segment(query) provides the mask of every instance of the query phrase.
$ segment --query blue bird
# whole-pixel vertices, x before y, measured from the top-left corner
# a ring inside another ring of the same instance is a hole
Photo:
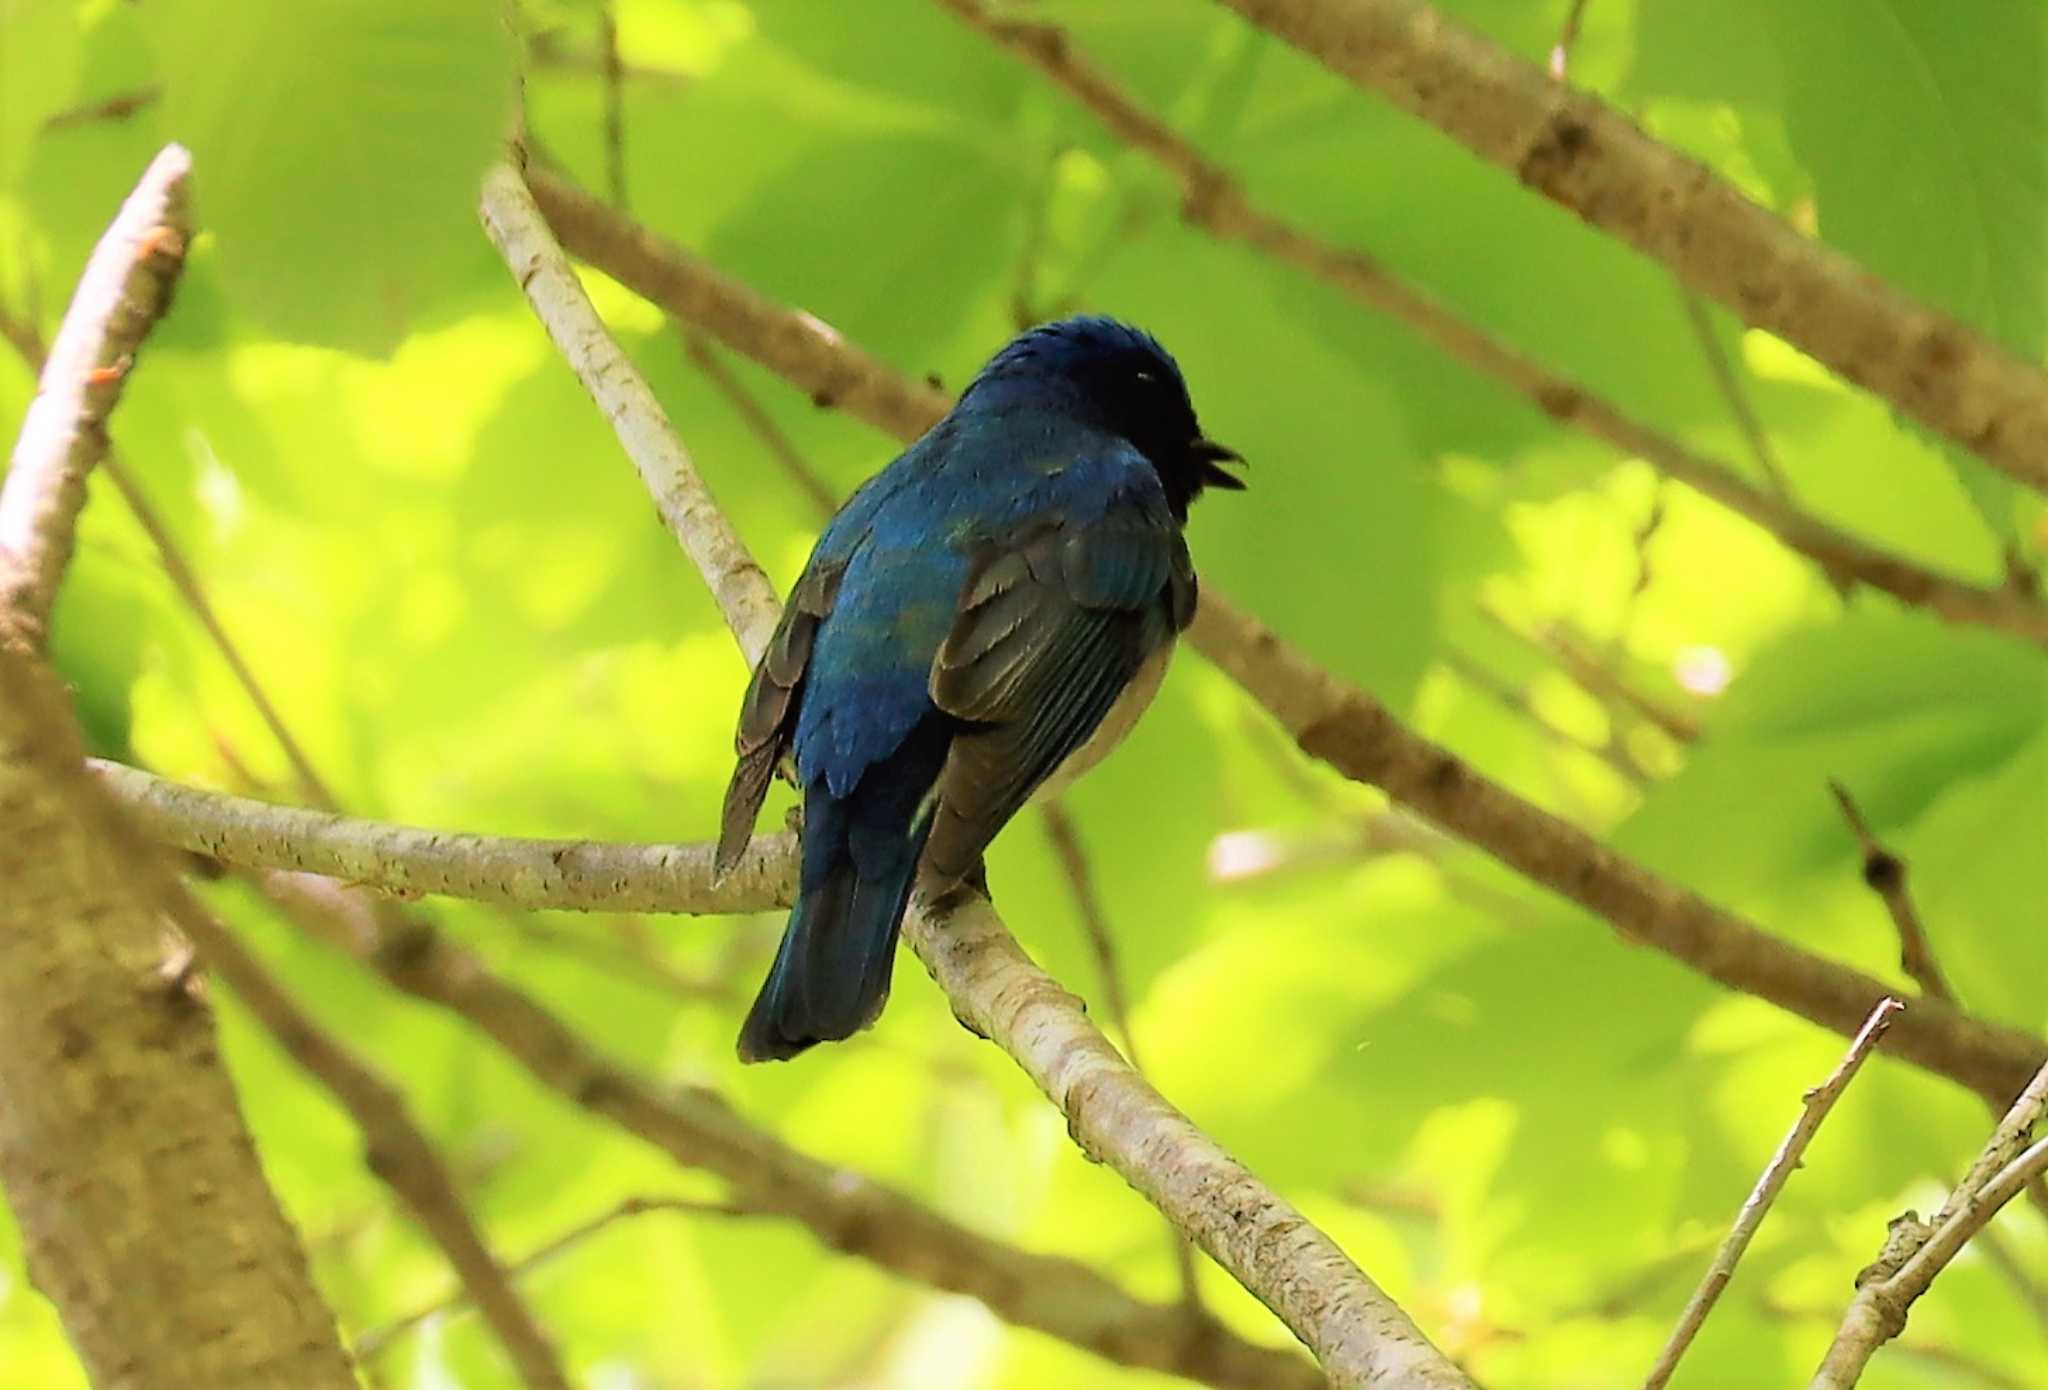
[[[776,769],[791,760],[803,803],[800,892],[774,963],[738,1037],[741,1060],[789,1059],[817,1042],[843,1039],[871,1023],[886,1003],[900,922],[918,876],[936,894],[982,883],[982,850],[1037,790],[1064,784],[1097,762],[1134,722],[1158,687],[1173,642],[1196,610],[1196,579],[1182,532],[1190,502],[1207,486],[1244,487],[1221,463],[1240,456],[1202,436],[1178,365],[1149,334],[1105,317],[1076,317],[1027,330],[992,357],[947,416],[851,497],[819,538],[743,701],[716,862],[722,871],[738,861]]]

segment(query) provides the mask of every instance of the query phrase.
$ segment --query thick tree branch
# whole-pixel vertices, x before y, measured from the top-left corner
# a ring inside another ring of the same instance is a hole
[[[1663,1390],[1727,1284],[1746,1249],[1791,1174],[1799,1167],[1806,1149],[1894,1016],[1906,1006],[1888,997],[1879,1002],[1832,1073],[1804,1097],[1804,1107],[1744,1203],[1729,1234],[1717,1250],[1702,1281],[1688,1301],[1675,1328],[1644,1383],[1644,1390]]]
[[[1674,270],[1681,282],[1804,351],[2036,489],[2048,490],[2048,375],[1950,315],[1921,304],[1753,202],[1704,165],[1650,138],[1625,116],[1416,0],[1225,0],[1230,7],[1351,81],[1429,123],[1545,196]]]
[[[287,1385],[312,1390],[353,1390],[355,1379],[329,1313],[311,1280],[304,1252],[265,1182],[221,1060],[211,1012],[189,990],[164,915],[184,894],[82,769],[82,747],[55,679],[0,644],[0,966],[0,1179],[20,1224],[31,1277],[55,1305],[87,1372],[100,1390],[150,1390],[163,1386]]]
[[[2007,1112],[1971,1168],[1930,1222],[1921,1224],[1910,1213],[1895,1223],[1879,1260],[1858,1277],[1859,1289],[1811,1385],[1811,1390],[1851,1390],[1877,1349],[1903,1331],[1910,1307],[1970,1240],[2005,1206],[2048,1171],[2048,1137],[2027,1145],[2028,1136],[2048,1111],[2048,1066],[2044,1066]]]
[[[1316,664],[1208,585],[1189,640],[1308,749],[1352,778],[1376,784],[1441,827],[1599,915],[1628,935],[1725,984],[1759,996],[1850,1038],[1887,989],[1876,979],[1791,946],[1657,875],[1492,783],[1399,723],[1385,708]],[[537,173],[532,188],[567,246],[631,288],[813,394],[902,439],[914,438],[943,414],[947,400],[847,340],[815,317],[770,302],[555,179]],[[2004,1105],[2048,1053],[2048,1042],[1927,1000],[1893,1027],[1887,1049]]]
[[[50,347],[0,489],[0,615],[0,632],[39,650],[45,645],[51,608],[72,549],[76,518],[85,499],[86,477],[107,451],[106,419],[119,398],[144,337],[167,306],[192,233],[185,185],[191,159],[181,146],[169,145],[157,155],[91,255],[56,338]]]
[[[1096,1030],[1078,1001],[1036,968],[984,902],[970,901],[936,915],[929,904],[914,898],[903,932],[966,1024],[1007,1051],[1064,1113],[1077,1144],[1109,1164],[1188,1233],[1311,1347],[1335,1383],[1457,1387],[1469,1382],[1337,1246],[1164,1101]],[[519,175],[502,165],[485,178],[485,217],[495,240],[570,361],[602,404],[629,455],[650,446],[680,454],[665,420],[617,347],[595,344],[605,335]],[[762,650],[776,611],[764,581],[707,495],[699,509],[674,512],[673,530],[696,557],[750,663]],[[737,586],[749,589],[747,602],[728,602],[724,595]],[[661,474],[634,457],[651,486]],[[745,570],[737,575],[720,568],[713,555]]]
[[[266,892],[298,923],[372,967],[399,990],[454,1011],[492,1040],[542,1084],[684,1164],[722,1176],[747,1209],[794,1219],[825,1245],[917,1282],[979,1299],[1004,1320],[1046,1333],[1120,1364],[1144,1367],[1235,1390],[1310,1390],[1324,1382],[1313,1366],[1291,1352],[1252,1345],[1212,1324],[1190,1321],[1181,1308],[1138,1301],[1079,1261],[1020,1250],[965,1228],[894,1189],[804,1155],[739,1117],[719,1096],[698,1087],[662,1091],[605,1059],[543,1007],[421,921],[405,919],[401,931],[365,895],[309,874],[271,873],[261,879]]]
[[[1986,588],[1941,575],[1802,513],[1784,497],[1753,487],[1729,468],[1634,419],[1575,380],[1552,371],[1403,280],[1360,250],[1335,246],[1249,202],[1233,175],[1206,157],[1101,72],[1057,25],[995,18],[979,0],[940,0],[947,9],[1030,63],[1084,105],[1119,138],[1150,156],[1183,185],[1186,219],[1220,239],[1242,242],[1331,286],[1359,303],[1394,317],[1457,361],[1491,377],[1547,415],[1637,457],[1749,519],[1788,546],[1818,562],[1833,580],[1864,583],[1954,622],[1993,627],[2048,646],[2048,604],[2011,587]]]

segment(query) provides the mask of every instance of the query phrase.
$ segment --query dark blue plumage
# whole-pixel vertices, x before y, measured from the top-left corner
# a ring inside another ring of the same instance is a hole
[[[729,866],[745,846],[775,767],[789,759],[805,803],[800,893],[777,958],[739,1037],[742,1059],[789,1058],[816,1042],[846,1037],[872,1021],[886,1000],[899,924],[918,875],[937,892],[978,876],[982,851],[1006,821],[1055,773],[1062,781],[1099,756],[1149,699],[1174,638],[1192,618],[1196,582],[1182,534],[1189,503],[1206,486],[1242,487],[1219,463],[1237,455],[1202,438],[1177,365],[1148,334],[1108,319],[1086,316],[1027,331],[993,358],[946,417],[854,495],[823,532],[747,692],[736,742],[740,756],[726,799],[718,861]]]

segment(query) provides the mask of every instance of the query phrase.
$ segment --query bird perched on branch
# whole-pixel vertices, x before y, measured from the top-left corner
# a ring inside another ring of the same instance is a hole
[[[855,493],[822,533],[746,692],[737,734],[738,763],[726,794],[717,860],[722,872],[739,859],[776,768],[790,761],[803,799],[800,892],[775,961],[738,1038],[742,1060],[788,1059],[818,1042],[845,1038],[874,1021],[887,997],[900,922],[918,877],[934,895],[982,881],[981,852],[1036,791],[1070,782],[1126,733],[1158,687],[1173,641],[1194,615],[1197,584],[1182,532],[1190,502],[1207,487],[1243,488],[1220,464],[1240,456],[1202,436],[1178,365],[1149,334],[1104,317],[1077,317],[1031,329],[997,352],[943,420]]]

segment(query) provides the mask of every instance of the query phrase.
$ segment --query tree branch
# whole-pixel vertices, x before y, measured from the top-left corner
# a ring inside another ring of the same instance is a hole
[[[944,392],[910,377],[859,347],[816,316],[774,301],[591,198],[587,193],[544,169],[532,168],[527,173],[528,189],[562,246],[684,323],[693,324],[734,351],[752,359],[798,386],[821,408],[837,408],[906,443],[922,434],[944,415],[952,402]]]
[[[511,1278],[522,1278],[618,1223],[652,1213],[663,1212],[730,1217],[754,1215],[747,1207],[734,1204],[665,1197],[629,1197],[591,1218],[575,1225],[505,1268]],[[366,1362],[380,1355],[428,1319],[460,1307],[471,1300],[468,1290],[459,1288],[444,1297],[382,1325],[370,1329],[355,1340],[356,1355]]]
[[[1373,784],[1432,823],[1610,922],[1629,939],[1647,945],[1734,989],[1762,998],[1847,1037],[1855,1034],[1887,988],[1872,977],[1789,944],[1644,867],[1486,778],[1446,750],[1411,732],[1370,695],[1335,678],[1212,590],[1205,592],[1191,635],[1206,655],[1253,695],[1308,752],[1353,779]],[[2048,1054],[2048,1043],[2017,1030],[1969,1015],[1931,998],[1897,1019],[1886,1038],[1886,1051],[1958,1081],[2002,1106]]]
[[[37,393],[27,409],[0,492],[0,630],[38,651],[46,644],[50,612],[73,545],[76,517],[84,502],[86,477],[107,451],[106,419],[118,400],[143,339],[167,306],[192,233],[185,182],[191,163],[186,150],[173,143],[157,155],[92,253],[41,371]]]
[[[1929,1223],[1919,1224],[1910,1213],[1896,1223],[1879,1261],[1859,1275],[1859,1290],[1811,1384],[1811,1390],[1850,1390],[1878,1348],[1902,1332],[1910,1308],[1969,1240],[2007,1204],[2048,1171],[2048,1137],[2023,1148],[2031,1131],[2048,1109],[2048,1066],[2043,1067],[2004,1116],[1972,1167]]]
[[[1889,997],[1879,1002],[1832,1073],[1804,1097],[1804,1107],[1744,1203],[1729,1234],[1717,1250],[1702,1281],[1688,1301],[1675,1328],[1644,1383],[1644,1390],[1663,1390],[1733,1274],[1734,1270],[1789,1177],[1800,1166],[1804,1152],[1882,1034],[1905,1005]]]
[[[1098,70],[1060,28],[1049,23],[996,19],[979,0],[940,0],[944,7],[1024,59],[1084,105],[1119,138],[1151,157],[1182,184],[1186,219],[1220,239],[1242,242],[1403,323],[1452,358],[1496,380],[1553,419],[1594,436],[1721,503],[1820,564],[1833,580],[1851,579],[1931,610],[1950,621],[1997,628],[2048,646],[2048,606],[2030,593],[2005,587],[1985,588],[1933,572],[1799,511],[1787,500],[1749,485],[1731,469],[1638,422],[1576,380],[1550,370],[1403,280],[1362,251],[1332,245],[1247,200],[1233,175],[1207,158]]]
[[[1120,957],[1095,882],[1092,866],[1076,825],[1063,797],[1050,797],[1039,808],[1047,836],[1066,879],[1075,910],[1096,961],[1099,984],[1109,1020],[1123,1039],[1123,1055],[1141,1076],[1146,1074],[1130,1019],[1130,1009]],[[1167,1225],[1182,1286],[1183,1303],[1199,1306],[1199,1273],[1188,1239],[1169,1218]]]
[[[815,471],[760,403],[718,355],[699,330],[683,324],[679,331],[687,356],[761,442],[822,518],[829,519],[837,510],[840,500],[831,485]]]
[[[1883,846],[1876,838],[1845,787],[1833,779],[1828,784],[1863,852],[1862,875],[1866,884],[1880,897],[1893,921],[1900,943],[1900,966],[1927,995],[1951,1003],[1958,1002],[1933,953],[1908,887],[1906,863]]]
[[[1222,1150],[1133,1071],[1083,1013],[1081,1003],[1035,966],[985,902],[976,898],[940,917],[916,897],[903,932],[970,1030],[1003,1046],[1068,1120],[1069,1133],[1089,1156],[1114,1168],[1304,1340],[1338,1386],[1469,1387],[1467,1379],[1426,1341],[1404,1314],[1327,1236]]]
[[[2048,490],[2048,375],[1950,315],[1921,304],[1753,202],[1707,167],[1652,139],[1625,116],[1416,0],[1225,0],[1230,7],[1360,87],[1427,122],[1541,194],[1667,266],[1690,288],[1727,306],[1747,323],[1770,331],[2037,490]]]
[[[738,866],[722,878],[712,872],[712,846],[705,844],[613,844],[579,840],[537,840],[422,829],[291,807],[187,787],[125,765],[91,760],[93,770],[147,835],[164,843],[241,868],[311,872],[408,896],[430,893],[520,908],[620,912],[742,913],[788,906],[793,900],[795,864],[793,836],[758,836]]]
[[[1609,921],[1630,936],[1735,989],[1754,994],[1849,1038],[1887,990],[1877,979],[1786,944],[1655,874],[1492,783],[1399,723],[1381,704],[1330,674],[1207,584],[1189,640],[1305,746],[1349,777],[1378,785],[1426,818]],[[554,178],[536,173],[532,189],[566,246],[626,285],[811,393],[902,439],[914,438],[944,413],[946,398],[869,354],[811,315],[772,303]],[[2048,1042],[1927,1000],[1898,1022],[1887,1039],[1891,1051],[2004,1105],[2048,1054]]]
[[[748,1209],[794,1219],[829,1248],[867,1261],[913,1281],[976,1298],[1008,1322],[1039,1330],[1116,1363],[1153,1369],[1233,1390],[1308,1390],[1325,1383],[1314,1367],[1294,1353],[1250,1344],[1213,1324],[1191,1322],[1179,1307],[1141,1302],[1078,1260],[1023,1251],[971,1231],[888,1186],[811,1158],[745,1121],[714,1093],[699,1087],[660,1090],[611,1063],[543,1007],[421,921],[404,919],[399,930],[361,894],[310,874],[270,873],[260,879],[265,890],[302,928],[358,958],[403,992],[454,1011],[486,1035],[542,1084],[681,1162],[719,1175]]]
[[[82,770],[79,736],[54,677],[0,644],[0,907],[0,1179],[20,1224],[31,1277],[55,1306],[93,1384],[103,1390],[149,1390],[163,1386],[286,1385],[314,1390],[352,1390],[356,1382],[330,1314],[312,1283],[303,1249],[265,1181],[220,1056],[211,1012],[187,990],[180,950],[166,936],[164,909],[190,900]]]
[[[965,1024],[1009,1052],[1065,1115],[1076,1143],[1117,1170],[1272,1310],[1312,1349],[1336,1383],[1458,1387],[1469,1382],[1339,1248],[1163,1100],[1101,1036],[1076,999],[1037,969],[983,901],[938,912],[915,896],[903,931]],[[611,420],[629,455],[648,448],[677,457],[681,452],[651,396],[605,333],[518,174],[502,164],[485,177],[485,220],[511,267],[567,356]],[[662,509],[716,594],[750,663],[759,656],[775,616],[774,598],[706,494],[700,508]],[[635,456],[652,487],[663,477]],[[734,587],[749,591],[744,603],[725,600]],[[718,567],[714,555],[742,569],[738,574]]]
[[[555,1351],[475,1227],[446,1168],[409,1114],[400,1093],[313,1022],[231,932],[182,894],[176,919],[209,967],[220,976],[281,1047],[302,1068],[318,1080],[347,1111],[363,1137],[366,1166],[400,1198],[423,1231],[446,1254],[469,1299],[475,1302],[526,1386],[539,1390],[568,1390],[569,1384]]]
[[[654,395],[603,326],[575,274],[539,216],[520,173],[502,162],[486,174],[482,205],[483,223],[556,345],[613,428],[655,502],[660,518],[699,570],[751,666],[762,654],[780,609],[767,578],[724,517]]]

